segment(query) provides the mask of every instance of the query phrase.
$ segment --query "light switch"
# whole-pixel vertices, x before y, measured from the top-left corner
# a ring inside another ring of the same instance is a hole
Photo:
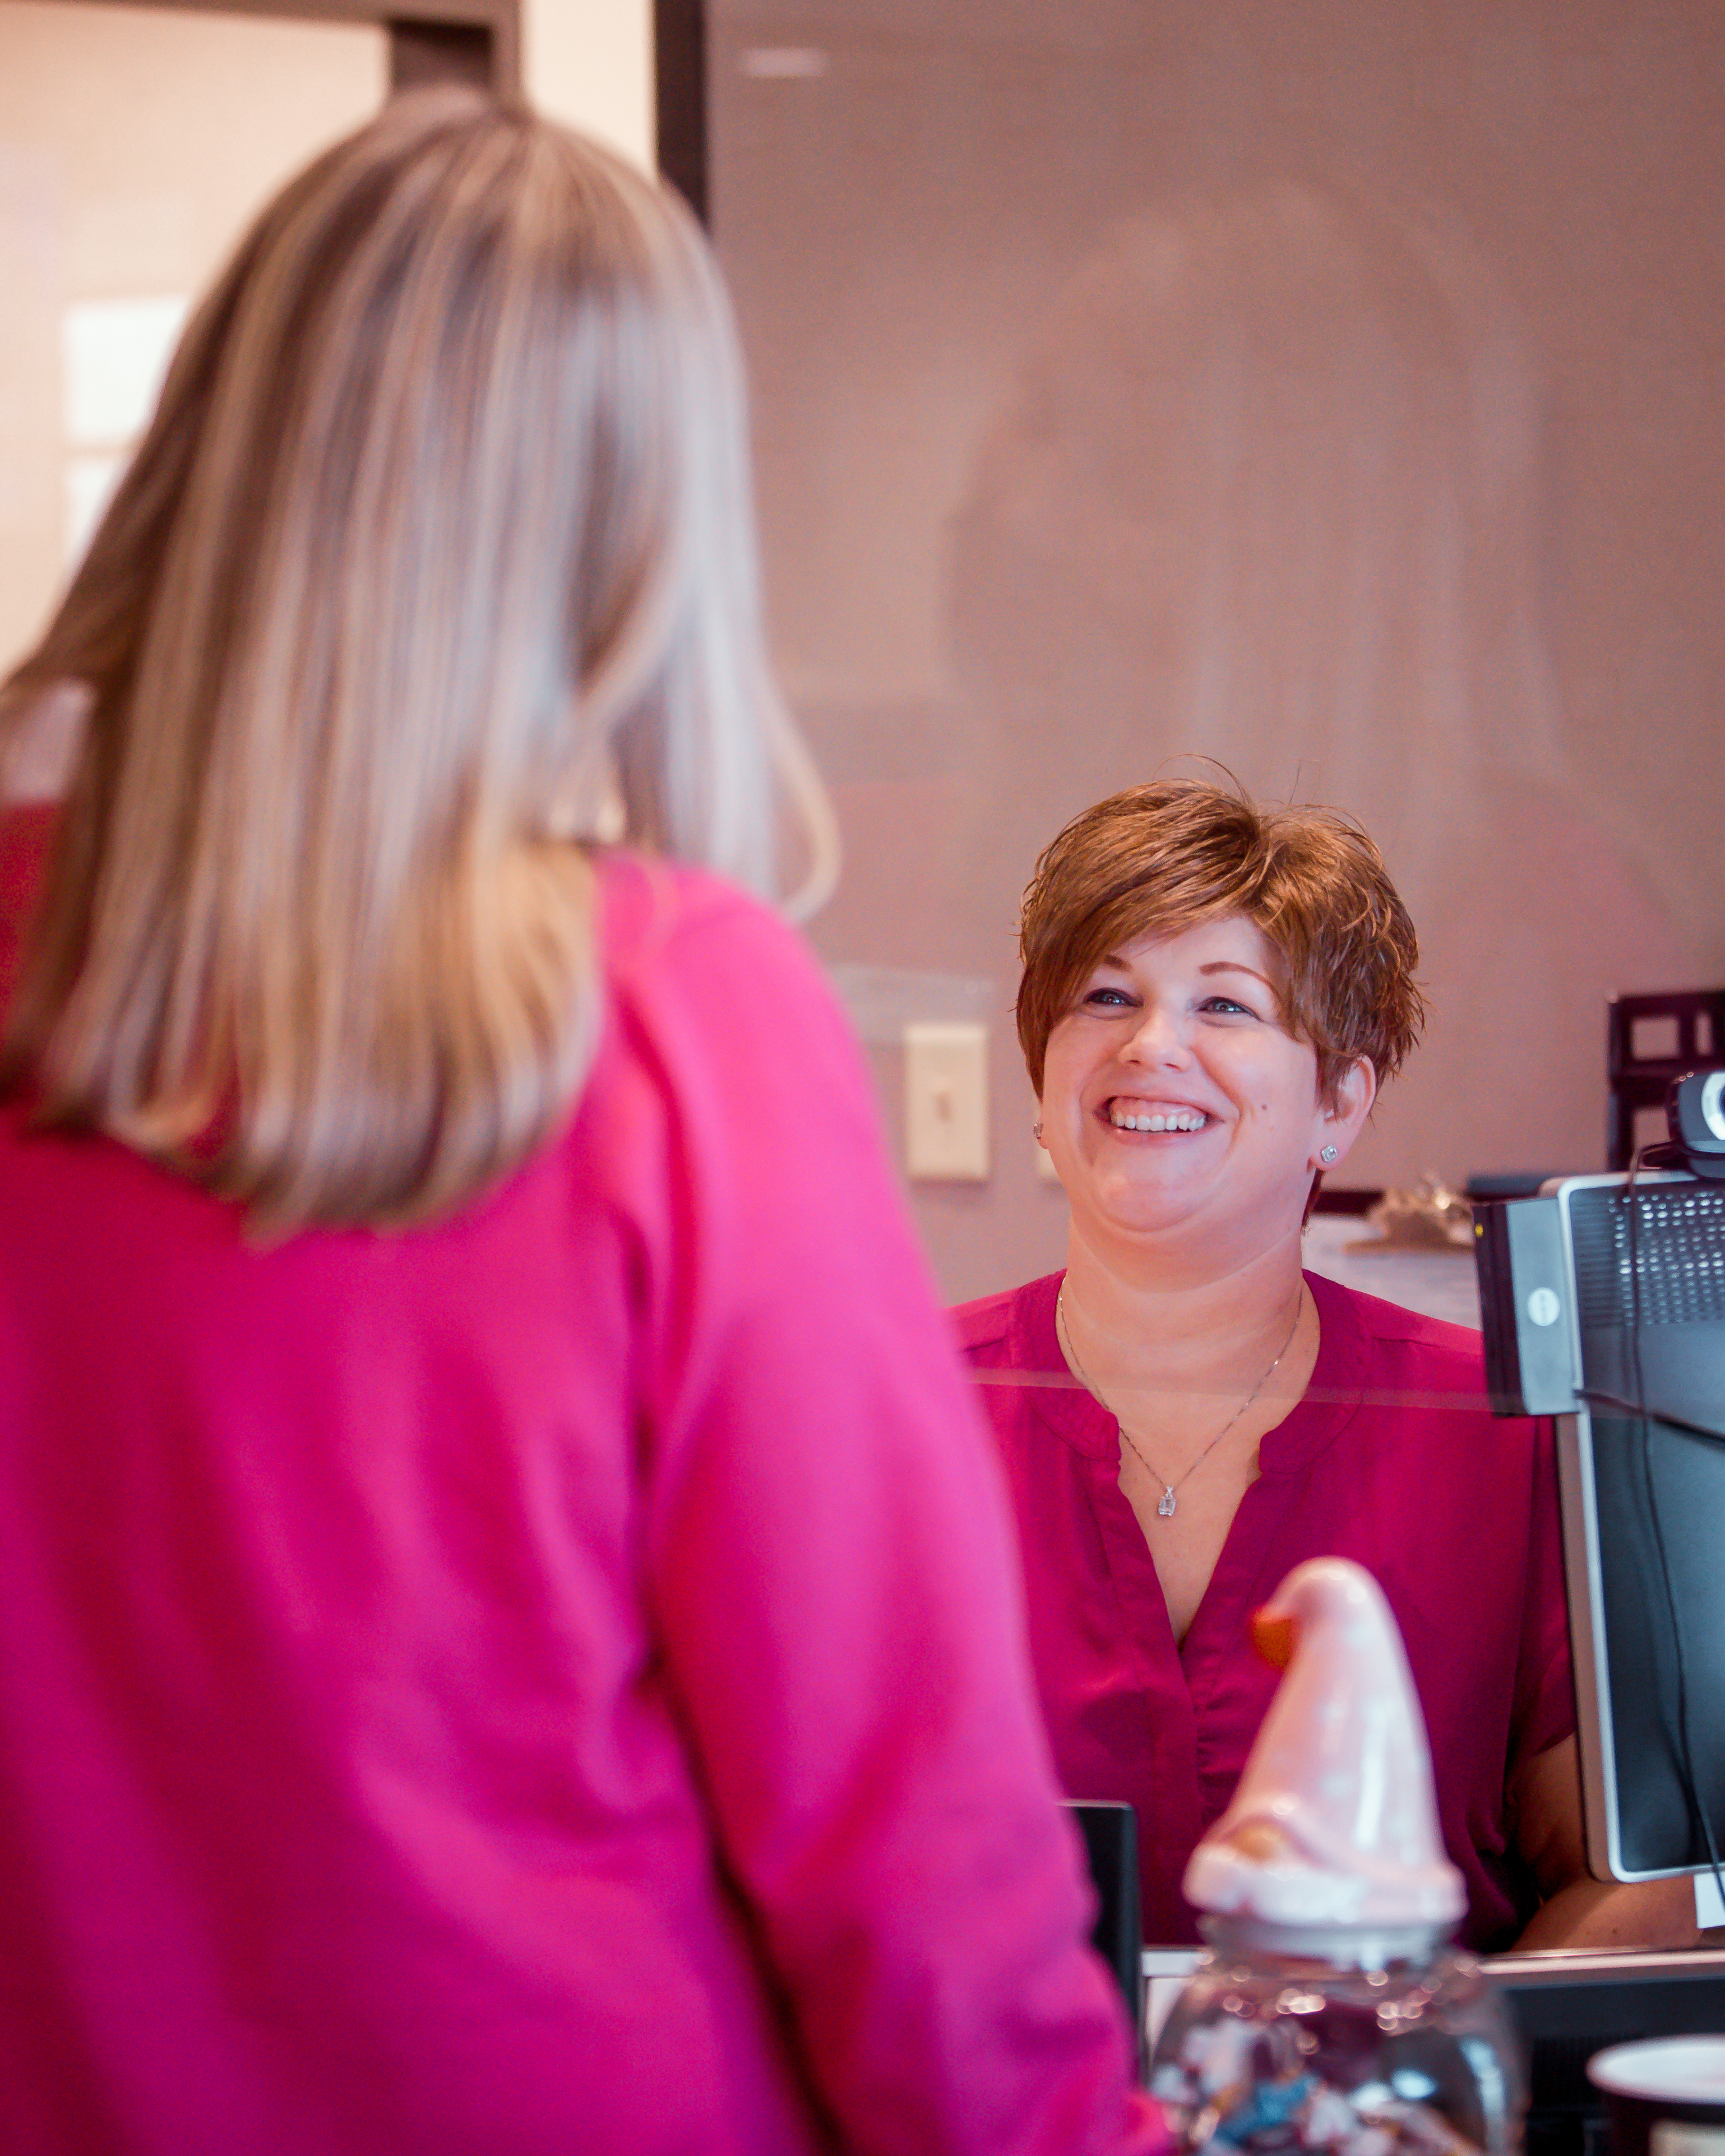
[[[913,1023],[904,1028],[906,1172],[912,1179],[983,1181],[989,1175],[986,1028],[978,1023]]]

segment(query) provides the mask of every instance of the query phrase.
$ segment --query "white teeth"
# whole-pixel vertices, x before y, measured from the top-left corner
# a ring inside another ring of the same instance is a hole
[[[1208,1119],[1202,1112],[1190,1109],[1133,1114],[1113,1105],[1109,1110],[1110,1120],[1113,1127],[1127,1130],[1158,1132],[1173,1131],[1190,1132],[1203,1128]]]

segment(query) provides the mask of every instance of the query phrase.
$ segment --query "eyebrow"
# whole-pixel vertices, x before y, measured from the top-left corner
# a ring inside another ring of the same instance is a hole
[[[1240,962],[1222,960],[1209,963],[1198,969],[1202,975],[1209,975],[1227,972],[1244,973],[1258,981],[1279,998],[1281,992],[1276,983],[1257,970]]]

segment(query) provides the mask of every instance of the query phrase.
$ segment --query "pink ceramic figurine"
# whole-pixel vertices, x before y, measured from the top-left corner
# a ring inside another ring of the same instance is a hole
[[[1453,1926],[1466,1908],[1462,1876],[1441,1849],[1425,1729],[1396,1624],[1376,1583],[1362,1567],[1338,1558],[1306,1562],[1291,1573],[1253,1625],[1259,1650],[1287,1668],[1229,1808],[1194,1851],[1183,1879],[1186,1896],[1199,1909],[1251,1916],[1281,1925]]]

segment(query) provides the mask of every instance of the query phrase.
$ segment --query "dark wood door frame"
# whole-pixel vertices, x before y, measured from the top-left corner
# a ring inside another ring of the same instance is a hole
[[[704,223],[709,222],[709,167],[706,42],[706,0],[654,0],[657,164],[661,175],[679,190]]]

